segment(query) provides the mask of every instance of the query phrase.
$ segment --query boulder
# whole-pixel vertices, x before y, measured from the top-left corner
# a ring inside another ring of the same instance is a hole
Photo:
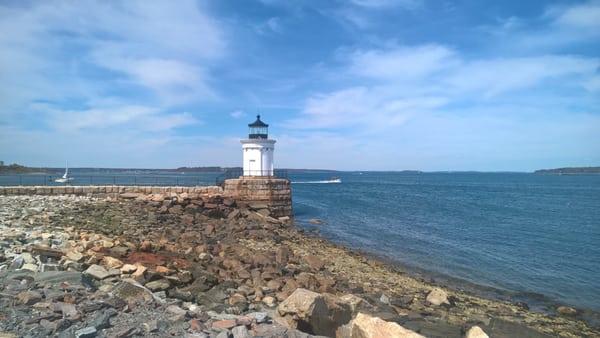
[[[161,279],[155,281],[149,282],[145,284],[145,287],[154,292],[167,290],[170,286],[169,280],[165,279]]]
[[[246,327],[247,326],[242,325],[234,327],[231,331],[232,331],[233,338],[250,338],[252,337]]]
[[[130,274],[136,271],[139,268],[135,265],[131,264],[125,264],[120,268],[121,272],[121,273],[128,274]]]
[[[438,306],[442,304],[450,304],[447,293],[443,290],[439,288],[434,288],[434,289],[430,291],[426,298],[427,302],[428,302],[433,305]]]
[[[425,337],[415,332],[402,327],[396,323],[384,321],[380,318],[361,313],[359,313],[351,322],[338,330],[337,337],[366,338],[423,338]]]
[[[123,266],[123,262],[120,260],[119,259],[108,256],[104,256],[106,257],[103,257],[102,262],[103,265],[110,269],[117,269],[122,267]]]
[[[68,253],[67,251],[66,257],[70,260],[76,262],[80,262],[83,258],[84,257],[82,254],[82,253],[75,251],[69,251]]]
[[[478,326],[473,326],[466,332],[465,337],[466,338],[489,338],[489,336]]]
[[[290,328],[297,329],[312,334],[330,336],[334,336],[338,327],[347,323],[351,320],[351,311],[350,306],[331,295],[327,294],[321,294],[304,289],[298,288],[285,300],[278,306],[277,313]]]
[[[145,303],[152,302],[154,298],[150,290],[146,288],[133,279],[124,279],[114,288],[113,293],[116,297],[128,303]]]
[[[106,269],[105,269],[101,266],[94,264],[93,264],[86,270],[85,270],[84,274],[88,275],[96,279],[101,280],[106,278],[110,276],[110,275]]]
[[[557,312],[562,315],[565,316],[573,316],[577,315],[578,311],[575,309],[571,307],[565,306],[560,306],[557,308]]]

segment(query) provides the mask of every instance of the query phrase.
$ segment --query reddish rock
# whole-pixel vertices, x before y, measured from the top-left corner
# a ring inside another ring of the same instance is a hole
[[[219,330],[230,329],[236,326],[237,326],[236,320],[230,319],[228,320],[221,320],[213,322],[211,328]]]
[[[169,275],[173,273],[174,271],[164,266],[159,265],[158,267],[157,265],[155,269],[156,273],[157,273],[161,275]]]
[[[191,331],[198,332],[206,330],[206,326],[200,320],[196,319],[193,319],[189,321]]]

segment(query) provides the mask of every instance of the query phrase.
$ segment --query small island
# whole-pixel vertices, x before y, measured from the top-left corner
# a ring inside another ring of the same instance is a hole
[[[565,168],[545,169],[541,169],[534,172],[536,174],[557,174],[561,175],[566,174],[570,175],[579,174],[600,174],[600,167],[563,167]]]

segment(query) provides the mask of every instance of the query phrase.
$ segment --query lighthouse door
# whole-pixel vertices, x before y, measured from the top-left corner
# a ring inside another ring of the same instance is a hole
[[[257,176],[260,170],[259,165],[255,159],[250,159],[248,164],[248,171],[249,171],[247,176]]]

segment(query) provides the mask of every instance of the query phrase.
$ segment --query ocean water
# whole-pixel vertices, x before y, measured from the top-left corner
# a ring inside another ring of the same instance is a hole
[[[515,173],[405,173],[366,172],[362,173],[335,173],[342,179],[342,184],[293,184],[294,211],[299,225],[310,230],[317,229],[322,236],[344,245],[380,256],[406,267],[452,283],[460,287],[475,286],[482,290],[489,288],[510,299],[536,304],[562,303],[596,311],[600,310],[600,175],[562,176]],[[327,180],[331,173],[294,175],[293,180],[299,182]],[[307,221],[313,217],[324,221],[323,225],[312,225]]]
[[[555,303],[560,303],[600,312],[600,175],[541,175],[521,173],[452,173],[342,172],[338,173],[290,173],[293,183],[293,203],[297,224],[335,242],[384,258],[422,276],[451,284],[456,287],[474,290],[544,308]],[[118,174],[76,169],[70,173],[75,177],[74,185],[108,184],[213,185],[218,173],[140,173],[135,171]],[[0,176],[0,185],[28,184],[50,184],[56,176],[32,175]],[[324,224],[314,225],[307,222],[314,217],[323,220]],[[343,183],[327,183],[333,175],[340,177]]]

